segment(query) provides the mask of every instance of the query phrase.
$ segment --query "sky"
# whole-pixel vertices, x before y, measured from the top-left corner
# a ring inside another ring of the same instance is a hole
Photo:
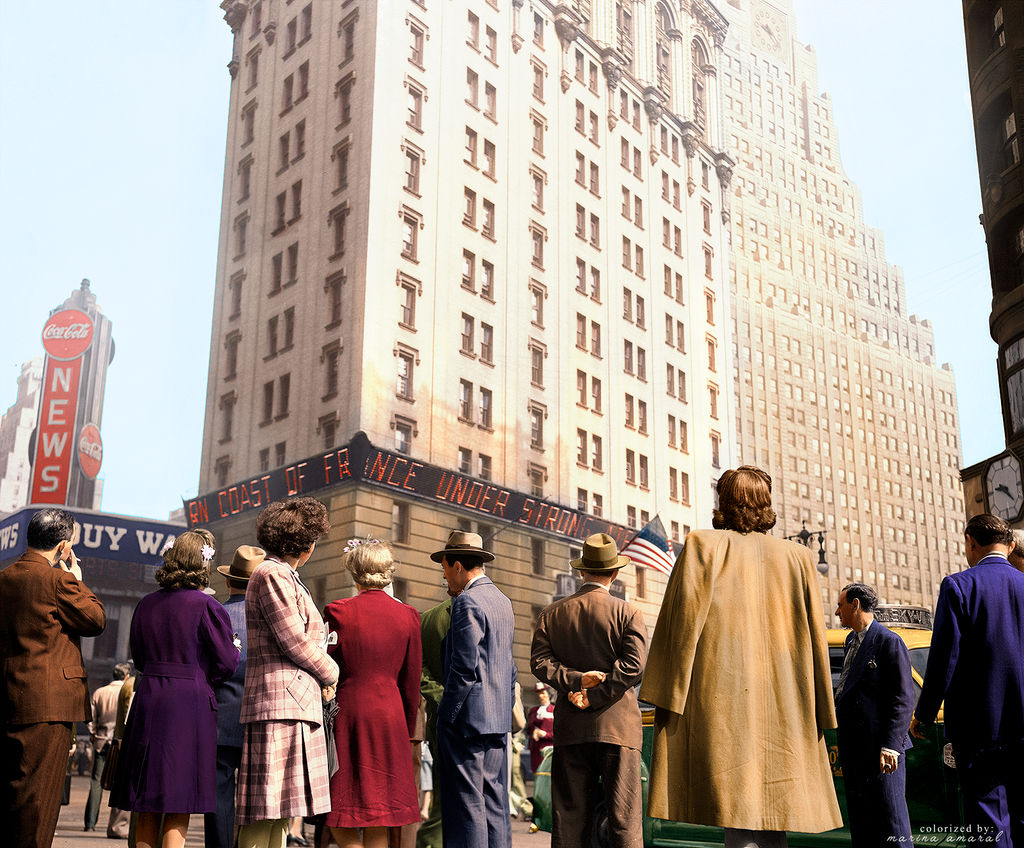
[[[162,519],[196,493],[205,401],[226,133],[231,35],[216,0],[177,0],[172,5],[111,0],[52,0],[44,4],[0,0],[0,110],[5,128],[0,141],[0,285],[6,316],[0,360],[0,411],[14,403],[21,363],[42,353],[40,332],[48,314],[88,277],[103,312],[112,320],[117,352],[108,373],[103,421],[103,511]],[[799,41],[815,45],[819,64],[819,89],[831,95],[844,168],[862,192],[866,223],[884,231],[888,261],[904,268],[909,311],[932,320],[939,363],[950,362],[956,375],[965,467],[1000,451],[1004,446],[995,365],[996,349],[987,332],[991,304],[964,50],[961,4],[955,0],[794,0]]]

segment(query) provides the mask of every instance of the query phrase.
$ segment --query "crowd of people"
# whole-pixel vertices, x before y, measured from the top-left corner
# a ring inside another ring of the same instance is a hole
[[[608,590],[630,560],[605,533],[589,537],[570,564],[583,581],[578,591],[547,606],[537,618],[529,653],[538,704],[524,715],[513,652],[515,621],[511,602],[484,571],[494,557],[477,534],[456,530],[430,559],[439,565],[449,597],[421,615],[390,592],[395,563],[386,540],[350,539],[342,557],[357,593],[319,610],[298,573],[330,528],[325,505],[307,496],[271,503],[256,519],[256,546],[241,546],[220,570],[230,593],[222,604],[205,591],[216,556],[214,537],[202,528],[183,532],[164,553],[156,591],[139,601],[131,625],[132,666],[120,664],[90,702],[78,640],[104,629],[104,607],[85,585],[71,545],[73,518],[61,509],[43,509],[29,521],[27,553],[0,574],[0,657],[3,661],[0,833],[25,848],[51,845],[74,722],[89,719],[95,755],[85,828],[97,827],[101,786],[111,786],[109,836],[130,810],[132,846],[183,847],[192,814],[203,814],[207,846],[270,848],[307,844],[300,822],[317,820],[317,844],[349,848],[510,848],[510,819],[525,803],[510,731],[519,730],[536,771],[550,749],[553,848],[584,848],[601,817],[612,848],[643,848],[640,699],[655,707],[647,812],[653,817],[721,827],[727,848],[786,846],[786,831],[822,832],[843,826],[823,732],[837,726],[851,840],[855,848],[913,842],[905,797],[906,753],[945,702],[945,728],[955,756],[969,841],[1024,845],[1024,802],[1018,757],[1024,750],[1024,574],[1009,562],[1016,543],[1005,521],[978,515],[965,526],[968,570],[947,576],[939,590],[932,647],[915,713],[908,650],[900,638],[873,620],[879,599],[870,585],[851,583],[838,595],[836,615],[849,630],[841,676],[833,693],[818,577],[808,549],[772,536],[771,478],[747,465],[720,476],[712,529],[691,532],[672,571],[652,636],[639,609]]]

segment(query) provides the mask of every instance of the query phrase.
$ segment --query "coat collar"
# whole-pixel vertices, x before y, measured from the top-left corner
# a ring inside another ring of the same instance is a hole
[[[44,565],[47,567],[54,567],[50,561],[40,553],[27,549],[19,558],[19,562],[26,562],[36,564]]]
[[[843,690],[844,696],[850,692],[863,673],[869,662],[874,659],[877,644],[881,636],[881,628],[885,626],[874,621],[865,633],[859,649],[851,665]],[[855,634],[851,633],[847,640],[847,650],[849,650],[849,644]]]

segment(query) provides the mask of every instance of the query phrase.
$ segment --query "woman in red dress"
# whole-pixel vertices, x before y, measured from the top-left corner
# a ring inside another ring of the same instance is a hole
[[[540,766],[547,748],[553,746],[553,706],[550,701],[550,695],[546,686],[539,681],[535,686],[535,691],[540,703],[531,709],[528,715],[526,730],[530,753],[531,772],[536,772]]]
[[[354,597],[333,602],[326,607],[325,618],[329,630],[337,634],[337,643],[328,650],[341,669],[336,698],[339,707],[334,729],[340,767],[330,781],[331,811],[325,820],[340,848],[386,848],[388,827],[411,824],[420,820],[411,744],[419,701],[421,662],[420,620],[417,611],[386,593],[395,566],[388,543],[369,539],[349,541],[344,563],[352,575],[359,594]]]

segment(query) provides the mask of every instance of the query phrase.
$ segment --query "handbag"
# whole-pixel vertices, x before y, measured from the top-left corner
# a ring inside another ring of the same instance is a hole
[[[107,756],[101,776],[101,786],[103,790],[110,790],[113,788],[119,756],[121,741],[120,739],[114,739],[106,745]]]

